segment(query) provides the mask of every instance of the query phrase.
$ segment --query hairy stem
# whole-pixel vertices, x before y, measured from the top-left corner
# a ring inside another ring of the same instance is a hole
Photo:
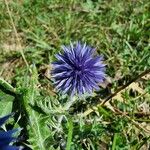
[[[68,111],[71,106],[72,106],[76,99],[74,98],[76,97],[70,97],[68,101],[65,105],[64,107],[65,111]],[[61,123],[63,119],[63,118],[66,116],[62,115],[58,118],[58,130],[61,125]]]

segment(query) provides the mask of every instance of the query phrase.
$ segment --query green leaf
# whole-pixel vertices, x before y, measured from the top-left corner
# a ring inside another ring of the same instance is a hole
[[[8,101],[6,102],[10,101],[13,101],[14,99],[15,98],[11,95],[7,94],[0,89],[0,101],[6,101],[4,102]]]
[[[29,136],[29,141],[31,145],[29,146],[33,149],[40,150],[47,150],[45,145],[45,141],[48,137],[50,135],[50,131],[46,124],[47,118],[45,118],[45,116],[40,114],[34,110],[31,106],[33,106],[38,99],[37,99],[40,94],[38,88],[38,74],[35,66],[33,66],[32,69],[32,73],[31,77],[26,78],[25,81],[28,81],[25,83],[28,83],[25,88],[27,89],[27,93],[26,91],[23,97],[23,101],[25,102],[25,106],[29,117],[29,124],[28,128]]]
[[[9,114],[10,112],[11,114],[12,108],[12,102],[10,101],[6,102],[8,101],[0,101],[0,116],[4,116]]]
[[[14,98],[15,97],[11,95],[13,92],[13,95],[15,91],[13,87],[8,83],[4,80],[0,78],[0,116],[3,116],[8,114],[12,112],[12,106]]]

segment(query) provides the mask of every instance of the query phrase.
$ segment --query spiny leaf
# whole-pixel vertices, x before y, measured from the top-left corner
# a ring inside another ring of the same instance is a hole
[[[29,141],[31,145],[32,149],[41,150],[47,150],[44,144],[45,141],[48,137],[50,133],[48,132],[50,132],[47,126],[46,120],[45,120],[43,115],[41,115],[33,109],[32,109],[31,105],[34,105],[36,101],[38,96],[40,95],[38,89],[38,74],[35,66],[33,66],[32,69],[32,74],[30,78],[26,78],[30,81],[26,82],[30,84],[25,87],[28,89],[24,96],[24,100],[26,103],[27,112],[29,117],[29,125],[28,129],[29,133]]]

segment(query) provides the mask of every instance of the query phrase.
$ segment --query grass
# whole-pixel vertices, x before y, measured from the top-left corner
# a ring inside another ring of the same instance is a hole
[[[70,0],[63,1],[59,0],[31,1],[27,0],[21,1],[18,0],[12,1],[5,0],[0,2],[0,64],[0,117],[11,112],[16,112],[14,119],[10,124],[23,128],[20,137],[22,137],[18,145],[24,145],[25,149],[42,150],[57,150],[61,149],[74,150],[105,150],[109,149],[116,150],[148,150],[150,146],[150,71],[145,71],[150,69],[150,35],[149,28],[150,12],[149,14],[150,2],[147,0],[132,0],[128,1],[122,0],[87,0],[83,1],[77,0],[76,1]],[[68,97],[55,92],[51,79],[50,78],[51,62],[56,58],[53,56],[61,50],[61,45],[67,44],[71,41],[80,41],[85,42],[97,48],[97,53],[104,55],[107,71],[108,78],[100,90],[84,100],[78,99],[67,112],[64,108]],[[58,116],[65,115],[66,120],[62,121],[60,126],[58,126]],[[108,95],[114,94],[118,90],[116,94],[109,98],[108,102],[102,105],[98,105],[106,100]]]

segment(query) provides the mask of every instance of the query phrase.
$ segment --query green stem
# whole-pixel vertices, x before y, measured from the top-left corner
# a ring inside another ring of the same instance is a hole
[[[76,97],[70,97],[69,101],[65,104],[64,109],[65,107],[65,111],[68,111],[71,106],[72,106],[76,99],[74,98]],[[63,119],[64,115],[61,115],[58,120],[58,130],[60,126]]]
[[[4,79],[0,78],[0,85],[4,87],[4,88],[12,93],[14,94],[12,95],[16,94],[17,94],[17,93],[14,87],[6,81]]]
[[[67,145],[66,150],[70,150],[71,148],[72,137],[73,131],[73,123],[71,119],[69,119],[68,122],[68,132]]]

